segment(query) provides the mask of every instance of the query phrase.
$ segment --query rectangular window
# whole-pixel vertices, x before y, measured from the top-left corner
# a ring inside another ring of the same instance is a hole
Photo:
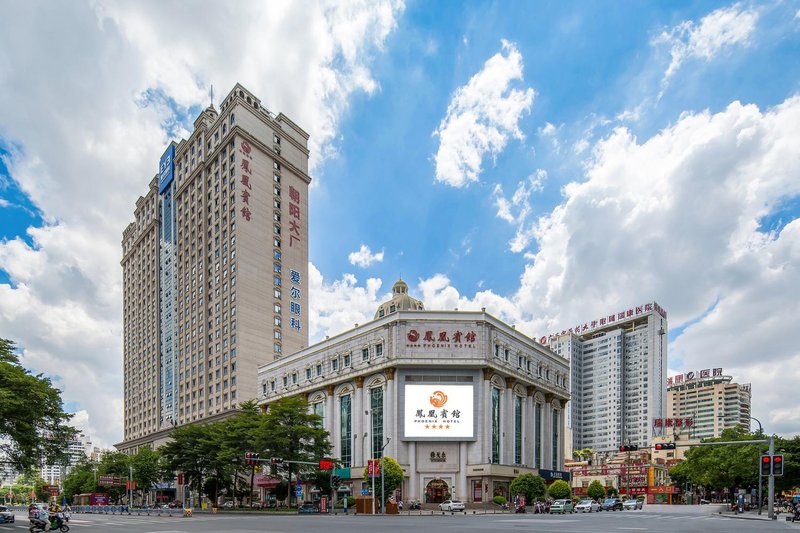
[[[560,411],[556,410],[553,410],[553,423],[552,446],[552,470],[559,470],[560,463],[559,458],[559,444],[560,430],[559,432],[560,424]]]
[[[342,466],[346,468],[351,466],[352,458],[352,426],[351,419],[352,415],[351,404],[351,396],[347,395],[340,398],[340,458],[342,462]]]
[[[306,379],[309,380],[312,378],[312,370],[310,367],[306,369]]]
[[[375,347],[375,351],[376,357],[381,357],[383,352],[383,348],[382,344],[377,344]]]
[[[317,364],[316,367],[316,374],[317,376],[321,376],[323,372],[322,371],[322,366],[321,364]]]
[[[369,361],[369,349],[367,348],[363,348],[362,351],[362,361]]]
[[[378,458],[382,458],[382,448],[384,444],[383,439],[383,387],[377,387],[370,390],[370,409],[372,436],[372,444],[371,457]]]
[[[339,370],[339,362],[338,357],[337,359],[333,359],[331,362],[331,370],[335,372]]]
[[[491,462],[494,464],[499,464],[500,460],[500,446],[501,438],[500,415],[500,390],[496,388],[492,387],[491,392],[491,428],[492,432],[491,437]]]
[[[319,419],[316,423],[317,427],[324,428],[325,425],[324,420],[324,402],[317,402],[313,404],[313,412]]]
[[[343,366],[346,368],[350,367],[351,363],[351,357],[349,353],[344,355],[344,361]]]

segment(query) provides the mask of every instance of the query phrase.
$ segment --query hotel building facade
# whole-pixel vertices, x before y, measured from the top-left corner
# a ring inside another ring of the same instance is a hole
[[[345,482],[356,495],[370,486],[362,474],[369,458],[380,458],[382,453],[395,459],[404,470],[404,480],[395,498],[435,503],[450,497],[469,502],[488,502],[495,495],[509,496],[509,482],[522,473],[538,473],[549,479],[563,469],[564,412],[569,399],[569,368],[566,360],[486,312],[424,311],[421,302],[410,297],[406,283],[399,281],[393,286],[393,298],[379,307],[374,320],[259,368],[258,378],[261,406],[267,410],[270,403],[287,396],[304,395],[330,435],[334,456],[345,466]]]
[[[716,368],[681,374],[668,378],[667,413],[674,420],[693,420],[692,425],[684,428],[677,424],[670,424],[670,427],[664,428],[664,432],[686,432],[691,439],[718,438],[723,430],[739,426],[751,428],[751,384],[737,384],[730,375],[723,375],[723,368]]]
[[[572,400],[567,413],[567,455],[571,456],[573,451],[589,448],[596,452],[616,452],[621,444],[633,444],[642,447],[649,446],[653,434],[653,420],[666,417],[667,403],[665,382],[667,374],[667,313],[655,302],[610,314],[542,339],[542,343],[548,342],[553,352],[569,360],[570,367]]]
[[[122,242],[124,349],[124,441],[116,447],[129,452],[164,438],[171,428],[187,423],[225,416],[241,401],[257,397],[257,366],[308,346],[308,135],[285,115],[270,113],[253,94],[237,84],[222,102],[219,112],[212,105],[200,114],[188,139],[171,143],[160,160],[158,174],[151,180],[147,194],[137,200],[132,223],[124,230]]]

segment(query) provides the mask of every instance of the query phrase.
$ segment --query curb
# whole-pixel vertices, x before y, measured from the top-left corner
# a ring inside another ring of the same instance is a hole
[[[721,513],[720,513],[716,514],[712,514],[712,516],[719,516],[727,518],[741,519],[745,520],[768,521],[766,522],[778,521],[776,520],[770,520],[768,516],[762,516],[754,515],[750,516],[746,514]]]

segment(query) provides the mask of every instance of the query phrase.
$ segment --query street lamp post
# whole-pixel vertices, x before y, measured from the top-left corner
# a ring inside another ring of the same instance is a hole
[[[381,513],[384,514],[385,512],[385,488],[384,467],[383,465],[384,451],[386,447],[391,442],[391,437],[388,437],[385,444],[382,446],[381,453],[381,490],[382,488],[381,497]]]

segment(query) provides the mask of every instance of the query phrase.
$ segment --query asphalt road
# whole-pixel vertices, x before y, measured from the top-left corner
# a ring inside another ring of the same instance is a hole
[[[614,533],[650,532],[655,533],[723,532],[800,531],[800,524],[787,523],[782,517],[774,522],[738,519],[713,515],[711,508],[650,506],[642,510],[633,511],[562,515],[468,514],[450,514],[386,516],[272,515],[257,516],[242,514],[216,515],[198,514],[191,518],[113,515],[74,515],[70,523],[71,531],[93,533],[117,531],[128,533],[173,533],[196,532],[245,533],[264,532],[273,533],[319,531],[343,533],[360,532],[402,532],[435,529],[437,533],[450,531],[461,533],[488,531],[575,533],[593,532]],[[17,516],[17,523],[0,525],[0,533],[7,531],[21,533],[27,530],[28,522],[24,513]]]

